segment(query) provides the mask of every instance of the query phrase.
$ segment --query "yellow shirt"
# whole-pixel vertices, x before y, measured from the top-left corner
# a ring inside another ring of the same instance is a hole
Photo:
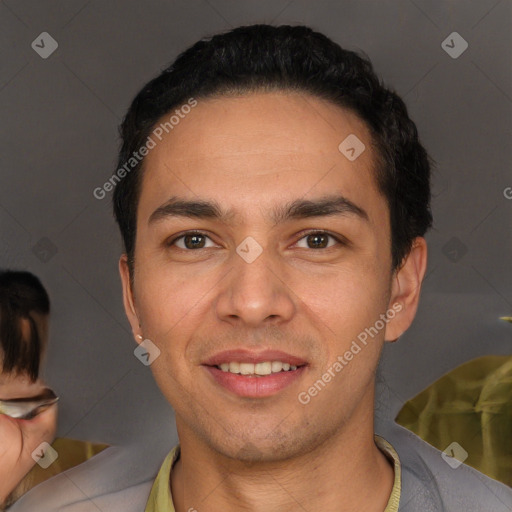
[[[179,459],[180,451],[180,446],[178,443],[167,456],[164,461],[153,484],[145,510],[145,512],[175,512],[170,486],[170,476],[173,465]],[[399,456],[391,444],[378,435],[374,435],[376,444],[380,449],[394,465],[394,482],[391,494],[384,512],[398,512],[401,490],[401,468]]]

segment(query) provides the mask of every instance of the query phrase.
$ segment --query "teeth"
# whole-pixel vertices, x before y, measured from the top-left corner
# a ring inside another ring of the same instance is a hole
[[[271,364],[271,368],[272,372],[277,372],[281,371],[283,367],[283,363],[282,363],[279,361],[273,361]]]
[[[268,361],[255,364],[249,363],[241,363],[237,362],[223,363],[219,366],[222,371],[238,374],[247,375],[258,375],[262,376],[269,375],[273,373],[278,373],[282,371],[296,370],[297,366],[279,361]]]
[[[263,363],[258,363],[254,365],[254,373],[258,375],[268,375],[272,373],[272,363],[270,362],[261,362]]]
[[[249,363],[240,363],[239,367],[240,369],[240,373],[243,375],[254,374],[254,366],[256,365]]]

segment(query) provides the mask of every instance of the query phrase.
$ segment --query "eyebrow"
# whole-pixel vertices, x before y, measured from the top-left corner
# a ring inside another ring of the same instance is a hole
[[[369,222],[369,216],[365,210],[348,199],[340,195],[331,195],[312,200],[298,199],[284,205],[276,207],[270,211],[269,219],[276,225],[291,220],[337,215],[350,216]],[[218,202],[202,200],[188,200],[172,196],[168,201],[156,209],[149,218],[148,224],[152,224],[165,219],[178,217],[187,218],[209,219],[218,220],[230,224],[236,216],[236,212],[232,210],[224,210]]]

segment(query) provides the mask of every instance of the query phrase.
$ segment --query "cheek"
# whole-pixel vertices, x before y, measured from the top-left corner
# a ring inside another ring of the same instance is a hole
[[[208,290],[214,289],[215,279],[210,285],[203,275],[200,279],[180,272],[154,268],[139,275],[139,283],[144,284],[138,289],[137,307],[144,335],[154,343],[160,351],[160,355],[151,365],[151,370],[159,387],[169,400],[177,400],[187,392],[181,389],[181,383],[191,380],[188,351],[189,341],[194,338],[200,325],[204,323],[211,299]]]
[[[302,298],[306,304],[329,324],[342,327],[344,332],[349,325],[356,325],[367,320],[371,320],[377,311],[385,305],[385,284],[376,261],[365,263],[362,257],[359,261],[335,269],[331,272],[308,279],[299,287],[300,291],[297,295]]]
[[[324,279],[322,288],[317,288],[310,283],[303,288],[304,306],[303,311],[309,317],[308,322],[318,333],[318,337],[322,340],[325,357],[315,369],[312,379],[314,382],[330,369],[336,376],[331,392],[335,394],[344,394],[348,381],[354,393],[362,393],[371,378],[378,359],[382,344],[381,339],[384,333],[384,329],[375,330],[375,324],[386,310],[385,289],[382,278],[378,278],[373,274],[363,274],[354,267],[336,271],[329,279]],[[332,365],[336,364],[344,368],[339,371]]]
[[[165,337],[178,323],[181,331],[182,323],[186,321],[186,317],[193,308],[198,299],[204,293],[198,294],[199,284],[187,278],[178,272],[167,271],[163,268],[152,268],[141,263],[141,268],[145,267],[145,271],[140,273],[136,286],[137,294],[136,298],[137,308],[142,325],[147,327],[144,332],[145,336],[149,337],[153,336],[155,343],[160,338]]]

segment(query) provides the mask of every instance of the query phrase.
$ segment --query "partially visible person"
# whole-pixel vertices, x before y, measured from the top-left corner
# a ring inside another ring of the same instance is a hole
[[[50,300],[47,292],[37,277],[26,271],[0,271],[0,399],[3,403],[10,400],[40,396],[47,388],[40,375],[40,370],[46,351],[48,340],[50,309]],[[39,483],[55,474],[82,462],[107,446],[81,442],[69,439],[56,439],[58,404],[54,403],[36,412],[34,418],[26,419],[15,418],[0,411],[0,510],[5,510],[26,492]],[[46,441],[58,454],[58,459],[48,467],[36,465],[37,457],[31,456]]]
[[[4,271],[0,273],[0,359],[1,363],[0,384],[0,400],[9,400],[39,395],[46,387],[39,376],[40,363],[47,343],[49,322],[50,302],[48,295],[38,278],[29,272]],[[57,426],[57,404],[54,404],[30,420],[16,419],[4,414],[0,414],[0,502],[4,508],[12,501],[9,496],[36,463],[31,453],[43,442],[50,443],[54,440]]]

